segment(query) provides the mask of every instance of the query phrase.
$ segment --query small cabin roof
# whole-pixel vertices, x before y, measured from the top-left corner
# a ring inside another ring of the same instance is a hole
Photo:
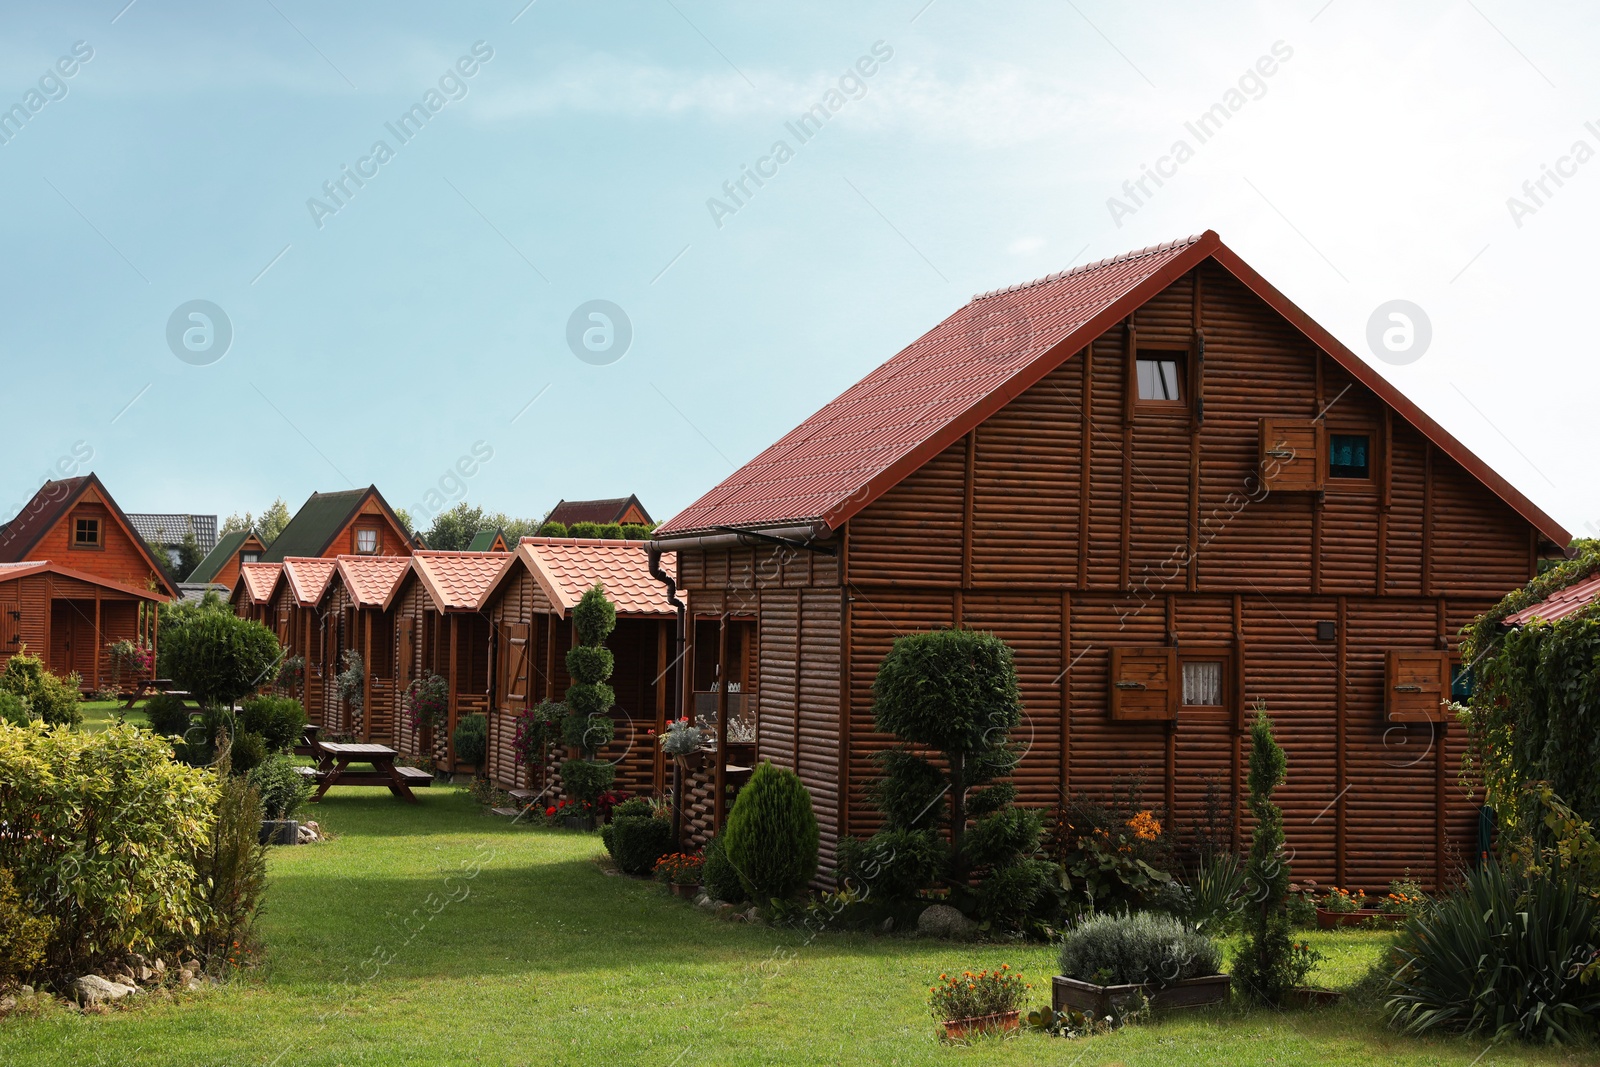
[[[521,540],[515,554],[534,576],[561,618],[599,581],[621,617],[671,617],[677,610],[668,598],[666,586],[649,573],[649,542],[609,539],[526,537]],[[669,576],[676,577],[676,552],[663,552],[661,567]]]

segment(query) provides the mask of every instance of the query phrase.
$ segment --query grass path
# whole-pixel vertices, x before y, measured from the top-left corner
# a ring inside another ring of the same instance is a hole
[[[891,1064],[1362,1065],[1579,1064],[1589,1058],[1501,1047],[1483,1055],[1483,1042],[1401,1039],[1348,1007],[1290,1014],[1230,1009],[1173,1018],[1080,1043],[1027,1035],[948,1048],[937,1042],[923,1003],[928,984],[940,971],[1010,963],[1032,979],[1043,1002],[1053,964],[1050,949],[955,944],[829,933],[809,943],[793,932],[718,922],[648,883],[605,875],[594,862],[599,837],[523,828],[480,815],[462,789],[435,787],[410,809],[377,790],[337,789],[311,813],[338,837],[322,845],[274,850],[268,902],[260,924],[267,951],[263,966],[229,986],[173,1004],[151,1003],[96,1018],[62,1011],[0,1022],[0,1062],[14,1067],[123,1065],[522,1064]],[[1345,985],[1361,975],[1387,934],[1312,935],[1330,960],[1322,982]]]

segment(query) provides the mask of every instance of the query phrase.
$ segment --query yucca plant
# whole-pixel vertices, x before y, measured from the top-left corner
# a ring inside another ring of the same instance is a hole
[[[1544,1043],[1573,1043],[1600,1034],[1600,982],[1585,981],[1600,955],[1600,904],[1570,868],[1532,876],[1505,870],[1491,858],[1481,870],[1466,874],[1465,885],[1404,925],[1393,953],[1398,968],[1391,981],[1386,1009],[1392,1021],[1409,1032],[1445,1029]]]
[[[1199,864],[1192,878],[1183,887],[1184,896],[1183,917],[1193,928],[1208,934],[1224,933],[1236,926],[1247,899],[1248,875],[1236,856],[1226,852],[1218,852]]]

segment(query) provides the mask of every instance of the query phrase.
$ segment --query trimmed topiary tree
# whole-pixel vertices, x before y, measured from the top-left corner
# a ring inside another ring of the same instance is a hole
[[[581,757],[564,761],[561,770],[564,788],[571,797],[591,806],[614,779],[614,767],[593,758],[615,737],[615,726],[610,714],[616,696],[608,681],[614,669],[614,657],[604,643],[616,626],[616,609],[605,594],[603,584],[595,583],[572,609],[572,621],[578,642],[566,655],[567,670],[573,681],[566,694],[567,715],[562,724],[563,743],[580,751]]]
[[[204,707],[227,707],[273,679],[282,652],[276,636],[265,625],[230,614],[206,610],[188,617],[170,633],[163,633],[158,651],[163,670]]]
[[[789,898],[804,889],[816,871],[818,861],[819,831],[808,790],[794,772],[763,762],[756,768],[748,784],[739,792],[720,838],[722,851],[751,899],[759,902]]]
[[[543,537],[569,537],[567,526],[561,522],[551,521],[545,521],[539,526],[537,535]]]

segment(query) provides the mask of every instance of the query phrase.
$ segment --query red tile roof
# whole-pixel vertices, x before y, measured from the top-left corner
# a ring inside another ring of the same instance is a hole
[[[635,505],[648,521],[648,513],[635,494],[624,498],[614,498],[576,501],[560,500],[545,521],[558,522],[568,526],[578,522],[593,522],[603,524],[621,521],[631,505]]]
[[[596,582],[601,582],[621,617],[657,617],[674,615],[676,610],[667,598],[666,587],[648,573],[648,542],[627,540],[526,537],[520,541],[516,554],[540,584],[562,618]],[[676,576],[676,553],[667,552],[662,554],[662,568],[668,575]]]
[[[278,563],[242,563],[240,567],[240,582],[236,592],[242,591],[253,603],[265,603],[270,599],[283,565]]]
[[[475,611],[480,608],[486,595],[513,561],[513,553],[428,550],[419,550],[410,558],[411,568],[422,583],[439,611]]]
[[[335,559],[315,557],[286,557],[282,563],[284,575],[289,584],[291,593],[301,607],[314,606],[322,601],[337,564]]]
[[[976,297],[656,530],[658,539],[706,533],[721,527],[751,528],[808,525],[826,535],[1157,294],[1208,258],[1217,262],[1557,544],[1566,546],[1571,535],[1235,255],[1213,231],[1133,252]]]
[[[1501,623],[1510,626],[1524,625],[1536,619],[1554,622],[1593,605],[1600,596],[1600,573],[1561,589],[1542,601],[1504,618]]]
[[[0,583],[22,578],[34,573],[47,572],[78,580],[107,589],[114,590],[156,602],[164,602],[172,599],[162,593],[132,586],[94,574],[62,566],[48,560],[0,563]]]
[[[400,556],[339,555],[336,559],[337,571],[352,599],[358,606],[388,609],[403,577],[410,568],[410,557]]]

